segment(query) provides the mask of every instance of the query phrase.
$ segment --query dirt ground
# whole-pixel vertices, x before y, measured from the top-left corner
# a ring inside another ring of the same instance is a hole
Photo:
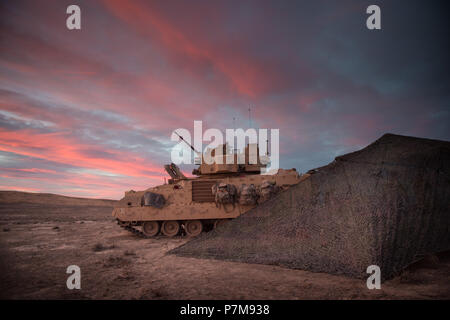
[[[382,290],[368,290],[365,281],[339,276],[290,269],[274,266],[180,257],[166,253],[189,240],[183,237],[167,238],[141,239],[116,225],[111,216],[111,208],[106,206],[85,206],[48,204],[0,203],[0,298],[7,299],[446,299],[450,298],[450,257],[440,256],[439,261],[411,268],[395,279],[382,283]],[[81,290],[69,290],[66,286],[66,268],[70,265],[78,265],[81,269]]]

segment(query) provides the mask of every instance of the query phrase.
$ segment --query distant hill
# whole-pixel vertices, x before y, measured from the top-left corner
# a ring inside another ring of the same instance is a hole
[[[103,206],[112,207],[116,202],[116,200],[101,199],[97,199],[81,198],[64,196],[55,194],[45,193],[33,193],[17,191],[0,191],[0,203],[23,203],[46,204],[53,204],[75,206]]]

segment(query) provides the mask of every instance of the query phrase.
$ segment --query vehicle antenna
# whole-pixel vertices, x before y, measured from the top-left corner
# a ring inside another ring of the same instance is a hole
[[[198,155],[200,155],[200,153],[196,150],[195,149],[192,145],[185,140],[184,139],[184,138],[175,131],[173,132],[183,141]]]

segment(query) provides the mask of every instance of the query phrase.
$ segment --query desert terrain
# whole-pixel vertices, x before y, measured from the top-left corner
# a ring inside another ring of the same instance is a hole
[[[170,250],[190,241],[183,237],[142,239],[119,227],[110,215],[114,201],[63,197],[56,195],[1,191],[0,199],[0,298],[5,299],[450,299],[450,257],[448,253],[438,254],[410,267],[399,276],[383,283],[381,290],[368,290],[364,280],[334,275],[297,270],[276,266],[184,257],[168,254]],[[78,265],[81,269],[81,290],[69,290],[66,286],[66,268],[70,265]]]

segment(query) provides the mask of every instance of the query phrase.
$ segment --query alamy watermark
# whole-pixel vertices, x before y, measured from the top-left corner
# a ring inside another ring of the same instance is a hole
[[[79,6],[77,5],[71,5],[67,7],[66,12],[69,15],[66,20],[66,25],[67,29],[72,30],[80,30],[81,28],[81,10]]]
[[[366,19],[366,25],[369,30],[380,30],[381,28],[381,10],[379,6],[377,5],[371,5],[367,7],[366,12],[366,13],[371,15]]]
[[[77,289],[81,289],[81,270],[79,266],[75,265],[71,265],[67,267],[66,272],[68,274],[72,274],[67,278],[66,285],[69,290]]]
[[[72,30],[81,30],[81,10],[80,6],[72,4],[67,7],[66,12],[69,15],[66,20],[66,25],[67,29]],[[371,5],[366,8],[366,13],[371,15],[366,19],[366,25],[369,30],[381,30],[381,8],[377,5]]]
[[[261,174],[271,175],[276,173],[279,168],[279,129],[258,129],[250,128],[244,131],[242,128],[225,130],[225,140],[222,130],[211,128],[203,132],[203,125],[202,121],[194,121],[194,130],[193,141],[190,130],[183,128],[179,128],[172,132],[171,140],[179,143],[172,148],[171,155],[171,161],[176,164],[199,164],[203,163],[210,164],[247,164],[261,164],[266,166],[261,169]],[[248,141],[248,159],[246,159],[246,154],[245,149]],[[203,146],[203,141],[209,142],[204,151]],[[217,148],[222,145],[226,145],[225,152],[223,148]]]
[[[368,265],[366,272],[369,274],[371,274],[368,278],[366,282],[367,287],[369,290],[376,289],[381,289],[381,270],[379,266],[375,265],[370,265],[369,267]]]

